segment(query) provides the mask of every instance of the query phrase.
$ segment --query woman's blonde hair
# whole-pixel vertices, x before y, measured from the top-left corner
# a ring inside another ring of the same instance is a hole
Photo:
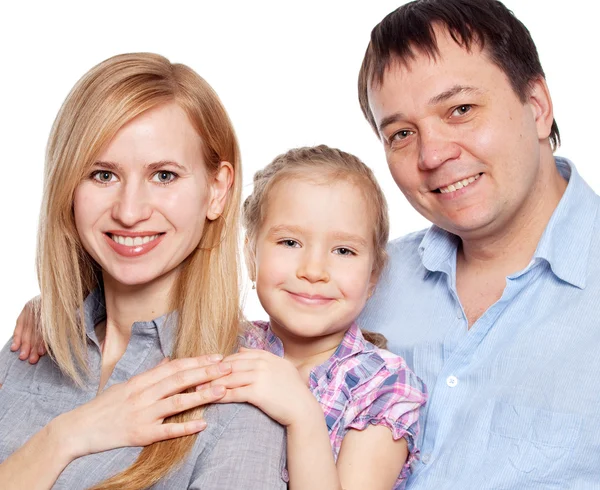
[[[39,230],[37,266],[41,295],[40,316],[44,340],[51,355],[63,371],[76,383],[82,385],[88,373],[86,366],[86,337],[82,311],[84,298],[102,282],[99,267],[83,248],[75,226],[73,211],[74,192],[101,151],[124,125],[145,111],[166,103],[176,103],[184,110],[202,141],[204,160],[209,175],[215,175],[222,161],[230,162],[234,170],[234,181],[221,219],[207,221],[199,246],[186,260],[172,292],[172,308],[179,311],[172,358],[191,357],[213,352],[229,353],[235,350],[240,320],[239,297],[238,225],[240,201],[241,175],[239,148],[231,122],[217,95],[207,82],[185,65],[170,63],[165,57],[148,53],[116,55],[94,67],[80,79],[65,100],[53,125],[47,149],[44,193]],[[153,485],[184,459],[194,444],[196,435],[156,443],[143,449],[137,461],[128,469],[93,488],[101,489],[142,489]],[[202,410],[196,409],[171,417],[169,421],[197,420]]]
[[[247,197],[243,205],[243,224],[246,231],[246,255],[250,276],[254,277],[254,250],[257,236],[265,217],[269,194],[277,183],[290,178],[299,178],[331,181],[340,180],[350,181],[362,191],[366,202],[371,209],[373,224],[373,244],[374,254],[373,272],[377,278],[386,264],[387,256],[386,248],[389,236],[389,219],[386,199],[371,169],[354,155],[325,145],[292,149],[278,156],[263,169],[255,173],[253,181],[253,193]],[[386,338],[380,334],[362,330],[365,338],[379,347],[386,348]]]

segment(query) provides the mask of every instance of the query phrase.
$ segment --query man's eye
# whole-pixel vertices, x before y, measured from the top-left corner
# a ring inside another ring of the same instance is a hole
[[[334,253],[344,256],[348,256],[355,255],[355,252],[354,252],[348,248],[342,247],[341,247],[334,250]]]
[[[172,182],[173,181],[177,178],[177,176],[174,172],[168,171],[159,171],[154,174],[154,175],[152,180],[159,183],[163,184],[167,184]]]
[[[462,116],[468,113],[472,108],[472,106],[468,104],[464,105],[462,105],[455,108],[452,113],[452,116]]]
[[[397,140],[396,141],[404,140],[405,139],[412,134],[413,134],[413,131],[409,130],[403,130],[399,131],[393,135],[392,134],[391,141]]]
[[[98,182],[103,183],[108,183],[112,181],[114,176],[113,172],[109,171],[101,170],[99,170],[92,173],[92,178]]]

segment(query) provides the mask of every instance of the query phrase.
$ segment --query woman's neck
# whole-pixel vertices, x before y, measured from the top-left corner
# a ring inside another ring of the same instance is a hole
[[[131,286],[121,284],[105,274],[103,275],[104,296],[106,311],[106,321],[96,326],[96,333],[101,344],[102,354],[102,377],[105,382],[116,364],[124,353],[130,340],[132,327],[135,322],[150,321],[167,313],[171,310],[170,293],[177,277],[177,271],[172,271],[156,280],[142,285]]]

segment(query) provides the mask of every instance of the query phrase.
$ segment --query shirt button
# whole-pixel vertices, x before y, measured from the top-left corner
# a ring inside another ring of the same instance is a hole
[[[287,469],[283,469],[282,474],[282,478],[286,483],[289,482],[289,474]]]
[[[427,464],[429,463],[431,459],[431,455],[428,453],[426,453],[422,455],[421,460],[423,464]]]
[[[462,312],[462,311],[459,307],[456,312],[456,315],[458,319],[461,319],[463,317]]]
[[[447,385],[452,388],[458,385],[458,380],[456,376],[451,375],[451,376],[448,377],[446,381]]]

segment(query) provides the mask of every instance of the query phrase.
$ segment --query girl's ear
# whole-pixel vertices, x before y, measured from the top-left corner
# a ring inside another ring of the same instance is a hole
[[[211,196],[207,213],[207,218],[212,221],[218,218],[223,212],[229,194],[229,190],[233,184],[234,174],[234,170],[231,164],[224,161],[220,162],[220,166],[218,171],[210,184],[210,190]]]
[[[248,236],[246,236],[244,242],[244,255],[245,259],[250,280],[254,283],[256,280],[256,264],[254,246],[250,242]]]

